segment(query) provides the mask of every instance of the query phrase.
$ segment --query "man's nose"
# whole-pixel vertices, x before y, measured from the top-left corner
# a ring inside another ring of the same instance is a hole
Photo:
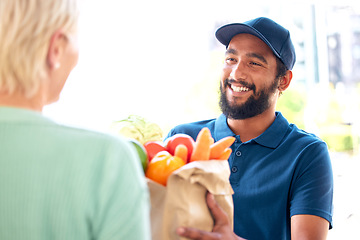
[[[233,65],[230,75],[230,77],[234,79],[234,80],[245,79],[246,79],[247,74],[246,73],[246,67],[244,62],[243,61],[239,61],[236,65]]]

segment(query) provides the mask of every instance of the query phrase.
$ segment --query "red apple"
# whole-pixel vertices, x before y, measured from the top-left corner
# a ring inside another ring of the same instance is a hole
[[[187,162],[189,162],[193,149],[195,143],[193,138],[190,136],[186,134],[176,134],[166,140],[165,145],[167,150],[170,154],[174,155],[176,147],[180,144],[182,144],[186,146],[188,150],[188,153]]]
[[[161,141],[149,141],[145,143],[144,142],[144,147],[147,153],[149,161],[151,161],[154,156],[159,152],[163,151],[167,151],[167,150],[163,145]]]

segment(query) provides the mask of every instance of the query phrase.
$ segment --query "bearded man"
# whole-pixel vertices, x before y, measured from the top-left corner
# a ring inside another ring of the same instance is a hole
[[[262,17],[242,23],[234,23],[223,26],[217,30],[216,37],[226,48],[224,63],[220,84],[220,106],[222,113],[218,118],[178,125],[169,132],[168,137],[178,133],[184,133],[196,138],[200,130],[205,127],[209,128],[215,141],[219,140],[227,136],[234,136],[236,140],[232,146],[232,153],[229,159],[231,185],[234,191],[233,199],[234,205],[234,225],[230,226],[226,216],[209,193],[207,199],[208,205],[215,219],[215,226],[212,232],[206,232],[191,228],[180,227],[177,234],[192,239],[302,239],[326,239],[328,231],[332,226],[333,179],[331,163],[326,143],[313,134],[308,133],[289,123],[281,113],[276,111],[277,101],[282,92],[287,89],[292,79],[292,69],[295,63],[295,51],[291,40],[289,31],[270,19]]]

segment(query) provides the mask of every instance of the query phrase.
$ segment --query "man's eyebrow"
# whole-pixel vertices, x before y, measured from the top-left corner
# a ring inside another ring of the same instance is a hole
[[[267,60],[266,59],[263,55],[253,52],[254,53],[250,53],[246,54],[247,57],[256,58],[262,62],[266,64],[268,64]],[[230,48],[228,48],[225,53],[225,55],[229,54],[238,55],[238,54],[237,50]]]
[[[255,53],[248,53],[247,55],[248,57],[252,57],[256,58],[266,64],[268,64],[265,58],[265,57],[262,56],[262,55]]]
[[[225,55],[230,54],[232,54],[237,55],[237,51],[234,49],[227,49],[225,53]]]

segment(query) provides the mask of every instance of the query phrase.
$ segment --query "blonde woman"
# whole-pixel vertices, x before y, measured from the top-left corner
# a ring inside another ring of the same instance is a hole
[[[139,160],[134,149],[123,139],[85,130],[59,125],[43,116],[41,112],[44,106],[57,100],[68,76],[77,63],[78,57],[77,34],[78,13],[78,0],[0,0],[0,240],[32,239],[36,240],[49,239],[131,239],[138,240],[150,238],[148,191],[144,179]]]

